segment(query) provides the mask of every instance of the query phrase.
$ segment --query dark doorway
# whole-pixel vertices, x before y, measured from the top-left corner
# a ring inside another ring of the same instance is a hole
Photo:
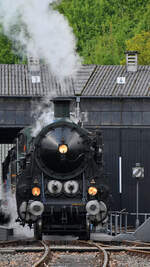
[[[0,143],[3,144],[9,144],[13,143],[15,138],[16,138],[17,134],[22,128],[15,127],[7,128],[3,128],[5,127],[1,128],[0,129]]]

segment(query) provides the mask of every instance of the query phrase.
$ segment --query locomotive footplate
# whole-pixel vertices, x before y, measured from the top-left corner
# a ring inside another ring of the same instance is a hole
[[[49,229],[45,229],[43,228],[42,230],[43,234],[56,235],[73,235],[71,234],[78,236],[82,235],[83,234],[88,234],[87,228],[86,225],[62,225],[64,226],[60,225],[51,225]]]
[[[59,207],[55,206],[57,207],[51,207],[51,208],[50,212],[44,212],[42,217],[43,223],[43,230],[42,228],[43,233],[58,233],[58,232],[63,234],[70,233],[77,233],[81,231],[86,231],[86,216],[85,207],[77,206]]]

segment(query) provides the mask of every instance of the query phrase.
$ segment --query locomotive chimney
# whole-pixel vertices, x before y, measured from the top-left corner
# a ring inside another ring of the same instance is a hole
[[[126,56],[126,66],[127,72],[136,72],[138,67],[138,51],[127,51],[125,52]]]
[[[54,106],[54,117],[57,118],[70,118],[70,105],[71,99],[55,99],[53,100]]]
[[[40,83],[40,63],[39,59],[31,56],[29,56],[28,59],[28,67],[29,73],[31,77],[32,83]]]

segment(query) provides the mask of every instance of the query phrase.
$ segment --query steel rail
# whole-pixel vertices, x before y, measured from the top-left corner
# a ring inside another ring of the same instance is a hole
[[[42,252],[46,250],[42,247],[10,247],[6,248],[6,247],[4,248],[0,248],[0,253],[9,253],[7,252],[12,253],[19,253],[24,252],[22,253],[31,252]]]
[[[18,239],[14,240],[0,241],[0,246],[3,245],[1,246],[6,245],[18,243],[25,242],[32,242],[30,243],[35,242],[35,243],[38,241],[32,238],[28,238],[26,239]]]
[[[136,241],[124,240],[123,239],[122,243],[126,244],[139,245],[143,246],[141,245],[145,246],[149,246],[150,248],[150,243],[146,242],[138,241],[134,240]]]
[[[104,248],[101,246],[96,244],[95,245],[92,241],[91,244],[96,246],[100,251],[102,251],[104,256],[103,263],[102,267],[107,267],[108,261],[109,261],[107,252],[106,252],[105,248]]]
[[[44,246],[45,252],[41,259],[39,261],[32,265],[32,267],[37,267],[41,265],[46,259],[48,255],[49,251],[49,246],[46,245],[44,241],[40,241],[40,243]]]
[[[147,256],[150,256],[150,251],[149,250],[145,250],[144,246],[143,249],[134,248],[133,250],[132,248],[130,249],[131,248],[126,249],[126,252],[131,253],[142,254],[143,256],[143,254]]]
[[[109,260],[108,255],[105,249],[106,248],[101,247],[103,246],[98,245],[91,241],[86,241],[88,242],[84,241],[79,241],[80,243],[89,244],[90,246],[93,245],[91,246],[95,246],[99,249],[98,250],[102,252],[104,257],[103,260],[103,265],[100,267],[107,267]]]
[[[97,245],[90,247],[85,247],[67,246],[52,246],[54,245],[50,246],[50,250],[56,252],[56,251],[61,252],[69,251],[70,252],[96,252],[98,251],[98,247],[94,247]],[[29,252],[42,252],[46,250],[42,247],[21,247],[17,246],[19,247],[12,247],[4,248],[0,248],[0,253],[8,252],[8,251],[13,253]],[[145,251],[150,252],[150,247],[137,247],[133,246],[133,247],[112,246],[108,246],[103,248],[105,249],[105,250],[110,252],[113,251],[115,252],[120,251],[127,251],[132,250]],[[103,246],[98,245],[99,247],[103,247]]]

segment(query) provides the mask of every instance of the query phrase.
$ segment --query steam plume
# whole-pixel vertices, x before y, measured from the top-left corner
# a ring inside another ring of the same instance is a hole
[[[31,133],[34,138],[39,132],[40,132],[42,128],[49,124],[53,122],[54,116],[54,109],[53,104],[54,103],[50,102],[50,98],[49,97],[47,98],[43,98],[41,104],[36,106],[38,107],[34,110],[33,109],[32,115],[34,118],[35,123],[34,124],[32,128],[32,133]]]
[[[59,75],[59,78],[63,78],[72,75],[74,75],[76,71],[80,64],[80,60],[78,56],[75,51],[75,39],[71,29],[68,24],[67,20],[57,11],[52,9],[52,4],[58,0],[55,0],[0,0],[0,21],[3,25],[4,31],[7,36],[17,43],[20,42],[22,47],[24,47],[24,53],[37,57],[37,56],[44,59],[46,63],[48,63],[52,71],[55,75]]]

